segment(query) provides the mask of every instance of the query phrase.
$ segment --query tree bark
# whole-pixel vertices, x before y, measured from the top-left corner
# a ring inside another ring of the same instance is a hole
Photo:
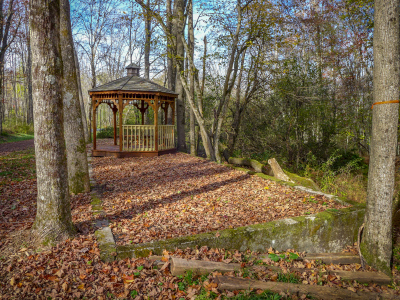
[[[73,43],[72,32],[70,18],[70,9],[69,0],[60,0],[61,7],[60,14],[60,38],[62,46],[61,51],[63,66],[63,101],[64,123],[64,134],[66,146],[68,170],[68,174],[69,188],[70,192],[76,194],[90,191],[90,187],[86,148],[86,143],[84,133],[81,107],[79,97],[79,89],[77,75],[77,70],[75,64],[75,53]]]
[[[32,84],[32,62],[31,47],[30,38],[28,35],[27,40],[28,59],[27,64],[27,73],[28,93],[28,102],[27,119],[27,123],[29,124],[33,123],[33,105]],[[28,29],[29,33],[30,29]]]
[[[44,243],[52,243],[63,240],[71,236],[74,231],[71,214],[68,186],[67,164],[64,137],[63,112],[62,82],[63,72],[60,37],[60,0],[31,0],[30,5],[30,32],[32,56],[32,76],[34,108],[35,151],[36,159],[37,187],[37,210],[36,217],[33,227],[33,233]]]
[[[170,40],[167,35],[167,38],[167,75],[168,89],[175,91],[175,81],[176,77],[175,72],[176,72],[173,64],[173,54],[174,56],[173,46],[170,41]],[[166,9],[167,13],[166,22],[167,31],[166,35],[171,34],[172,32],[172,5],[171,0],[167,0],[166,3]]]
[[[179,70],[183,72],[184,68],[184,58],[185,52],[183,43],[182,39],[184,35],[184,15],[185,5],[184,0],[174,0],[173,34],[176,38],[176,55],[175,59],[178,66],[179,64]],[[185,125],[185,116],[184,93],[182,82],[179,80],[180,76],[178,69],[176,73],[177,78],[175,84],[175,92],[179,95],[175,102],[176,104],[177,133],[177,147],[178,151],[186,152]]]
[[[192,57],[194,57],[194,34],[193,11],[193,1],[189,0],[188,3],[188,43],[190,52]],[[190,141],[190,155],[197,155],[195,127],[195,118],[194,113],[192,109],[190,109],[190,135],[189,133]],[[190,77],[190,95],[193,99],[195,98],[194,83],[195,78],[194,77],[194,71],[189,67],[189,71],[188,73]]]
[[[152,36],[151,27],[151,14],[144,9],[145,21],[145,39],[144,54],[145,74],[144,74],[146,79],[150,79],[150,52],[151,34]],[[147,0],[147,6],[150,6],[150,0]]]
[[[389,275],[391,274],[390,264],[392,253],[392,206],[394,187],[395,157],[396,153],[398,118],[399,103],[385,103],[373,106],[371,150],[368,179],[368,185],[367,206],[365,218],[365,226],[361,244],[361,252],[367,264]],[[374,70],[373,74],[374,94],[374,103],[399,99],[399,89],[400,85],[399,68],[399,0],[376,0],[375,4],[374,17],[374,35],[373,39],[374,51]]]
[[[79,99],[81,110],[82,119],[84,134],[85,139],[86,143],[90,143],[90,138],[88,130],[88,124],[86,116],[86,111],[84,99],[82,91],[81,80],[80,71],[80,67],[78,59],[76,50],[74,50],[74,55],[76,70],[76,75],[78,84],[79,94]]]

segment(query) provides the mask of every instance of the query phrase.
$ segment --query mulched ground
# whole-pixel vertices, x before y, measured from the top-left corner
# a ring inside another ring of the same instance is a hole
[[[281,185],[273,181],[266,180],[207,160],[180,153],[150,158],[115,158],[107,157],[95,158],[92,163],[95,181],[105,189],[102,196],[103,204],[118,244],[149,242],[153,240],[164,239],[238,227],[291,217],[316,213],[329,209],[344,208],[341,204],[321,196],[316,196]]]

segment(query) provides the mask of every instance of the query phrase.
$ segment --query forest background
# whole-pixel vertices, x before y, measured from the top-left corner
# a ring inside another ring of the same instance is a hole
[[[181,95],[177,102],[177,146],[179,150],[206,156],[218,161],[231,156],[248,157],[263,161],[275,156],[286,169],[314,178],[322,189],[358,201],[365,201],[372,115],[373,25],[373,0],[287,0],[213,1],[169,0],[165,1],[91,0],[71,0],[71,18],[76,53],[80,68],[81,98],[90,134],[91,106],[87,90],[125,75],[125,67],[132,62],[141,66],[141,75],[173,90]],[[33,133],[32,96],[30,73],[29,8],[28,1],[16,0],[1,0],[0,43],[1,130],[4,141],[18,133],[18,138],[30,138]],[[112,112],[107,105],[101,105],[97,112],[98,137],[106,137],[112,134]],[[124,124],[139,124],[140,113],[129,106],[124,111]],[[152,115],[148,114],[145,122],[152,124]]]

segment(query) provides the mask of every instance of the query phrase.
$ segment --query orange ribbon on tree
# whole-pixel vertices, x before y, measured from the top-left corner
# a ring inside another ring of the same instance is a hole
[[[372,105],[371,109],[373,109],[374,105],[384,104],[395,103],[400,103],[400,101],[398,100],[391,100],[389,101],[376,102]]]

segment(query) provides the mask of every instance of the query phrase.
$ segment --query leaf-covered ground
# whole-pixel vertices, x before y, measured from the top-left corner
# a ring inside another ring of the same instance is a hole
[[[19,236],[20,232],[31,228],[36,214],[36,200],[37,194],[34,149],[28,146],[28,149],[21,151],[0,153],[0,257],[8,253],[10,249],[13,249],[12,244],[16,242],[21,242]],[[79,233],[88,233],[93,231],[92,224],[94,220],[91,212],[90,197],[89,193],[71,196],[71,204],[73,220],[77,228]]]
[[[277,183],[244,173],[225,166],[183,153],[178,153],[149,158],[114,158],[110,157],[94,158],[93,163],[94,177],[97,183],[102,186],[104,191],[102,196],[103,204],[118,244],[139,243],[237,227],[291,217],[316,213],[329,209],[343,208],[341,204],[321,196],[314,196]]]
[[[178,249],[173,253],[164,252],[164,266],[158,268],[149,258],[127,259],[111,263],[105,263],[99,260],[99,249],[93,234],[91,223],[94,219],[91,211],[89,195],[85,194],[72,197],[72,213],[80,235],[54,247],[36,248],[29,244],[29,228],[34,220],[36,203],[36,186],[34,168],[34,157],[32,150],[0,155],[0,214],[1,219],[0,256],[0,299],[192,299],[275,299],[305,299],[306,295],[271,294],[260,291],[220,291],[213,280],[218,273],[195,277],[190,275],[175,277],[170,274],[168,266],[168,256],[176,256],[190,259],[232,262],[240,262],[244,270],[230,275],[269,281],[299,282],[303,284],[334,286],[351,290],[361,290],[392,294],[399,293],[399,289],[395,284],[391,287],[375,285],[362,285],[356,282],[345,282],[334,276],[321,275],[317,272],[289,273],[292,267],[316,268],[320,271],[330,269],[361,270],[360,265],[355,264],[347,266],[333,265],[323,265],[313,261],[296,262],[290,259],[292,250],[279,254],[272,249],[268,249],[267,255],[274,255],[269,258],[259,259],[258,253],[229,251],[204,247],[196,249]],[[114,193],[121,196],[130,194],[119,189],[124,185],[124,180],[104,181],[106,193]],[[259,200],[264,193],[271,192],[273,197],[279,198],[278,186],[262,181],[262,192],[249,194]],[[228,174],[231,170],[199,159],[200,164],[211,164],[214,175]],[[326,200],[306,197],[300,201],[306,210],[317,207],[315,202]],[[148,189],[148,193],[140,189],[143,198],[148,194],[154,195],[146,200],[143,205],[150,205],[156,191]],[[214,206],[214,210],[207,204],[198,205],[212,217],[219,206]],[[117,164],[108,167],[123,171],[121,166],[128,165],[126,160],[116,160]],[[282,272],[270,272],[265,265],[281,266]],[[167,202],[168,205],[176,204],[178,209],[183,198],[178,197],[175,202]],[[276,205],[269,205],[281,216],[278,199]],[[218,191],[207,186],[202,189],[200,183],[198,189],[212,192]],[[109,217],[118,216],[111,213],[120,202],[117,201],[112,211],[109,206]],[[183,188],[171,194],[176,196],[186,192]],[[239,187],[230,185],[240,196]],[[240,215],[245,213],[238,209],[235,214]],[[97,164],[108,159],[96,159]],[[290,194],[283,194],[284,201]],[[286,258],[274,261],[282,255]],[[233,173],[240,177],[244,174]],[[322,209],[326,206],[322,201]],[[254,211],[246,207],[250,213]],[[171,184],[175,181],[170,177]],[[243,180],[248,180],[248,175]],[[177,181],[185,181],[181,178]]]
[[[37,252],[30,248],[23,248],[15,255],[0,260],[0,299],[86,299],[134,299],[138,300],[149,299],[196,299],[200,300],[211,299],[294,299],[305,299],[307,295],[288,295],[283,291],[279,294],[272,295],[264,294],[264,297],[256,298],[262,291],[253,291],[252,297],[244,297],[249,291],[220,291],[213,279],[221,273],[216,272],[202,276],[193,276],[189,274],[176,277],[171,275],[168,266],[168,257],[175,256],[191,259],[240,263],[243,268],[240,272],[224,274],[230,276],[270,281],[300,283],[308,285],[322,285],[347,289],[353,291],[367,291],[400,296],[400,291],[397,286],[381,286],[374,284],[360,284],[355,281],[351,282],[342,281],[339,277],[332,275],[324,275],[323,270],[360,270],[360,265],[354,264],[345,266],[337,265],[324,265],[314,261],[297,262],[289,259],[293,254],[303,255],[292,250],[279,253],[270,248],[266,254],[280,255],[286,258],[275,262],[269,258],[260,260],[258,253],[247,252],[227,251],[223,249],[210,249],[206,247],[192,250],[188,249],[183,250],[178,249],[173,253],[164,251],[163,266],[156,266],[149,258],[127,259],[110,263],[105,263],[99,260],[99,250],[93,236],[89,234],[61,243],[55,247]],[[300,273],[289,271],[294,267],[305,267],[314,270]],[[268,270],[267,265],[278,266],[282,268],[281,273]],[[374,272],[368,268],[367,272]]]

